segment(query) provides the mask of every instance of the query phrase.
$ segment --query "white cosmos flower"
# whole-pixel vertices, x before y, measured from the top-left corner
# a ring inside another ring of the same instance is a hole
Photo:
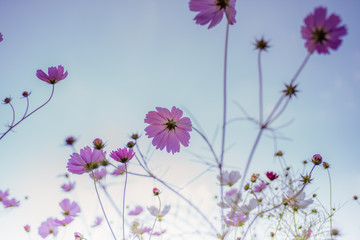
[[[305,200],[306,193],[302,191],[302,192],[298,194],[292,190],[291,189],[287,191],[285,198],[289,201],[289,205],[294,208],[304,209],[314,202],[312,201],[314,200],[310,199]]]
[[[238,181],[241,177],[240,173],[237,171],[232,171],[229,173],[228,171],[224,171],[221,179],[220,174],[217,178],[222,186],[227,185],[231,187],[233,185]]]

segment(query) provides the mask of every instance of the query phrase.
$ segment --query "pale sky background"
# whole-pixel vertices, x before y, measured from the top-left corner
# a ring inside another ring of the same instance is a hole
[[[66,172],[66,164],[72,149],[64,147],[64,139],[73,134],[78,140],[76,146],[78,150],[90,144],[94,138],[99,137],[106,141],[108,152],[124,146],[130,134],[136,132],[141,133],[140,146],[145,152],[150,142],[144,135],[144,116],[157,106],[170,108],[176,106],[184,109],[187,116],[193,115],[208,137],[212,140],[221,123],[222,73],[225,27],[225,21],[210,30],[192,21],[196,14],[188,10],[188,1],[152,0],[131,1],[111,0],[96,1],[92,0],[0,0],[0,32],[5,36],[0,45],[0,99],[11,96],[19,119],[25,108],[25,100],[20,98],[23,90],[31,91],[30,102],[32,110],[50,96],[51,86],[37,79],[35,75],[37,69],[47,70],[50,66],[63,65],[70,75],[56,86],[54,98],[47,106],[26,120],[0,142],[0,190],[10,189],[10,196],[21,200],[21,207],[12,209],[0,209],[0,240],[22,240],[28,237],[23,228],[26,223],[32,226],[31,239],[41,239],[37,232],[41,223],[49,217],[61,217],[58,203],[66,197],[80,202],[84,215],[68,226],[66,232],[61,231],[57,239],[73,239],[73,231],[88,233],[82,221],[92,224],[96,216],[101,214],[91,181],[84,175],[71,177],[78,182],[76,196],[62,192],[60,186],[65,180],[56,176]],[[357,92],[360,88],[360,14],[360,0],[269,1],[237,1],[237,23],[230,28],[228,87],[229,119],[243,116],[234,103],[240,103],[252,117],[258,117],[258,101],[257,54],[252,44],[256,38],[270,39],[271,48],[262,57],[264,84],[264,112],[269,112],[280,94],[285,82],[289,81],[307,54],[300,32],[304,17],[318,6],[327,6],[329,13],[339,14],[348,31],[340,48],[329,55],[313,55],[298,79],[300,91],[275,125],[279,126],[293,120],[292,124],[280,130],[289,140],[278,140],[278,148],[284,152],[286,160],[301,171],[301,161],[319,152],[330,165],[333,183],[333,202],[336,207],[345,204],[335,216],[334,225],[343,234],[340,239],[354,240],[360,237],[360,205],[351,200],[353,195],[360,195],[360,147],[359,134],[360,96]],[[158,204],[151,191],[154,186],[161,188],[163,204],[171,204],[173,208],[160,227],[169,231],[162,239],[175,235],[172,239],[182,239],[179,233],[188,233],[190,227],[202,230],[208,228],[189,207],[156,182],[130,176],[126,203],[131,209],[136,205],[148,206]],[[154,152],[152,166],[155,172],[176,186],[184,186],[207,167],[194,161],[196,155],[209,156],[205,143],[192,131],[190,148],[182,148],[181,153],[173,155],[158,151]],[[237,122],[228,126],[227,136],[226,169],[234,168],[243,171],[248,155],[257,133],[255,126],[248,122]],[[210,216],[218,214],[213,197],[217,192],[216,171],[213,169],[181,191]],[[272,139],[263,136],[254,157],[250,172],[263,173],[268,170],[276,170],[279,166],[273,158],[274,146]],[[326,172],[319,168],[315,170],[314,180],[307,192],[317,191],[328,207],[328,184]],[[0,132],[4,132],[11,119],[10,106],[0,104]],[[99,229],[94,229],[88,240],[112,239],[104,223]],[[120,179],[109,189],[120,207],[123,188]],[[104,197],[104,203],[119,235],[121,231],[119,219]],[[146,212],[141,219],[148,227],[154,219]],[[218,153],[220,148],[219,134],[214,144]],[[203,239],[197,235],[191,234],[186,239]],[[114,182],[114,178],[108,178],[108,182]],[[136,218],[128,218],[129,223]]]

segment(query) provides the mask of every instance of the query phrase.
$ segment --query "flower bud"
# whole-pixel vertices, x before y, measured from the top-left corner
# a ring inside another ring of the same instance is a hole
[[[30,226],[29,225],[25,225],[24,228],[25,231],[29,233],[30,231]]]
[[[256,182],[256,181],[260,175],[259,174],[255,174],[255,172],[251,177],[251,182]]]
[[[275,157],[276,156],[280,157],[283,156],[283,152],[281,151],[279,151],[275,153]]]
[[[132,134],[131,137],[133,140],[137,140],[139,137],[139,135],[135,133],[136,134]]]
[[[328,163],[327,162],[323,162],[323,164],[322,164],[324,168],[324,169],[328,169],[330,167]]]
[[[103,142],[100,138],[96,138],[93,142],[94,148],[98,150],[99,150],[103,149],[105,145],[104,144]]]
[[[153,188],[153,192],[154,196],[158,196],[160,194],[160,190],[157,188]]]
[[[31,92],[24,91],[22,94],[23,97],[27,98],[31,93]]]
[[[319,154],[315,154],[312,158],[312,162],[316,165],[320,165],[322,162],[322,156]]]
[[[76,139],[74,137],[70,136],[71,137],[66,138],[65,143],[66,141],[66,145],[70,145],[70,146],[74,144],[75,141],[76,143]]]
[[[12,98],[11,97],[7,97],[3,100],[4,104],[9,104],[11,102]]]
[[[135,146],[135,142],[131,141],[130,140],[127,144],[128,149],[129,148],[133,148]]]

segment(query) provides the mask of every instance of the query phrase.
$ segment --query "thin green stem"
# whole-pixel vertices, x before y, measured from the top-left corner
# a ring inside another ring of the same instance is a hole
[[[113,236],[115,240],[117,240],[113,231],[110,224],[105,212],[104,208],[102,204],[102,202],[100,198],[100,195],[99,195],[96,183],[96,178],[94,173],[92,170],[93,179],[96,193],[104,216],[108,225]]]
[[[149,240],[151,240],[152,234],[153,233],[156,222],[156,219],[157,221],[159,215],[161,211],[161,200],[159,196],[160,195],[157,195],[159,202],[159,209],[156,217],[155,217],[151,232],[149,238]]]
[[[333,214],[332,203],[332,189],[331,178],[329,169],[327,169],[328,177],[329,181],[330,195],[330,214],[329,218],[330,224],[330,233],[331,239],[333,239],[332,234],[331,236],[332,226],[332,218]]]

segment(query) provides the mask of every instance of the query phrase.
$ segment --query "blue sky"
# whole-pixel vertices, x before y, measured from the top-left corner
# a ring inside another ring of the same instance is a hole
[[[78,139],[77,150],[89,144],[98,136],[107,142],[107,152],[123,146],[132,132],[143,134],[145,114],[157,106],[170,108],[174,106],[183,108],[187,115],[192,114],[211,140],[221,124],[221,93],[225,22],[210,30],[193,22],[195,13],[189,11],[187,1],[144,0],[140,1],[108,0],[104,1],[1,0],[0,5],[0,31],[4,36],[4,41],[0,43],[0,99],[11,96],[19,118],[25,107],[25,101],[19,98],[23,90],[31,91],[31,109],[47,100],[52,88],[35,77],[36,69],[46,70],[51,66],[63,65],[70,75],[56,86],[54,98],[46,107],[24,122],[0,142],[0,190],[10,189],[11,196],[22,199],[21,208],[0,211],[0,225],[1,239],[14,240],[27,238],[22,225],[31,224],[35,233],[40,223],[50,216],[56,217],[59,213],[58,203],[65,197],[74,198],[61,192],[59,186],[64,180],[55,176],[66,171],[66,163],[71,152],[63,143],[65,138],[72,135]],[[338,13],[349,31],[339,49],[328,55],[313,55],[298,80],[300,91],[277,124],[281,125],[293,120],[292,124],[280,131],[290,140],[278,140],[278,149],[283,150],[289,163],[301,168],[300,162],[319,152],[332,167],[334,202],[337,207],[360,193],[359,128],[360,46],[359,12],[360,2],[356,0],[341,1],[331,0],[304,1],[300,2],[279,0],[278,1],[237,1],[237,23],[230,28],[228,85],[229,119],[242,116],[235,102],[244,107],[251,116],[258,117],[257,54],[252,45],[255,39],[264,36],[272,46],[262,59],[264,82],[264,110],[269,113],[285,84],[293,75],[307,54],[300,32],[304,17],[318,6],[326,6],[329,12]],[[204,144],[196,134],[192,133],[191,146],[175,156],[155,151],[154,167],[159,173],[170,172],[164,177],[178,186],[182,186],[204,169],[202,165],[193,162],[194,154],[209,155]],[[228,126],[226,165],[242,171],[257,131],[249,122],[238,122]],[[336,214],[335,223],[342,233],[342,239],[357,239],[360,227],[354,219],[360,212],[360,205],[350,201]],[[184,190],[184,194],[198,201],[206,201],[213,196],[216,172],[212,171]],[[264,137],[257,149],[250,172],[263,172],[275,165],[273,158],[274,147],[272,139]],[[79,189],[77,193],[79,200],[88,201],[83,210],[89,212],[85,218],[91,224],[95,215],[100,214],[91,184],[85,176],[75,176]],[[143,197],[150,200],[137,203],[146,206],[157,202],[146,193],[157,183],[134,178],[129,185],[133,187],[127,201],[133,204]],[[327,174],[323,171],[318,171],[312,186],[326,201],[328,192]],[[11,110],[3,103],[0,107],[1,132],[11,119]],[[86,231],[79,220],[64,233],[64,239],[71,239],[74,230]],[[150,141],[145,137],[141,139],[142,148],[146,150]],[[104,225],[102,230],[96,230],[93,239],[107,231]],[[218,153],[220,147],[219,134],[214,146]],[[164,201],[174,202],[173,198],[164,194]],[[197,190],[202,198],[192,194]],[[23,200],[23,196],[30,196],[28,201]],[[120,190],[113,190],[120,197]]]

